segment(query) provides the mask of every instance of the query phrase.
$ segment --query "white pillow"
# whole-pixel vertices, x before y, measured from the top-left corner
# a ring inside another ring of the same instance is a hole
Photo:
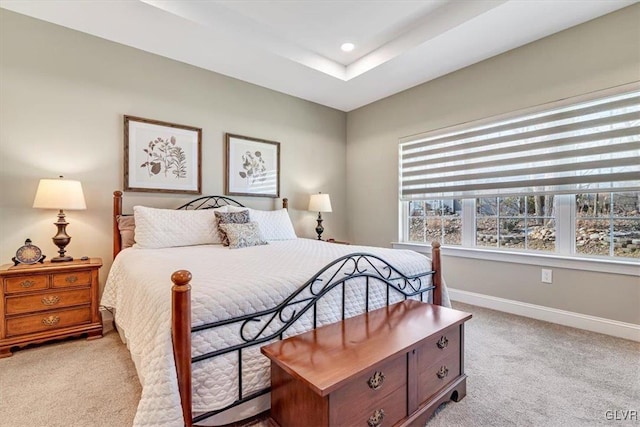
[[[244,207],[237,206],[233,205],[226,205],[226,212],[238,212],[248,210],[248,208]]]
[[[271,211],[266,211],[250,209],[249,210],[250,221],[258,223],[261,232],[266,241],[287,240],[291,240],[297,238],[287,210],[283,208],[283,209]]]
[[[217,220],[214,211],[226,211],[226,207],[212,209],[190,210],[159,209],[140,206],[134,206],[135,234],[136,247],[147,249],[222,243],[218,230]]]

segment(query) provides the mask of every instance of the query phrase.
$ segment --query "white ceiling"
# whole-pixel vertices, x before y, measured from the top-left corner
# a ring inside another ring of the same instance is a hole
[[[344,111],[351,110],[493,56],[637,2],[638,0],[379,0],[372,1],[358,0],[234,0],[0,0],[0,7],[190,64]],[[357,46],[350,54],[340,51],[340,44],[349,41]]]

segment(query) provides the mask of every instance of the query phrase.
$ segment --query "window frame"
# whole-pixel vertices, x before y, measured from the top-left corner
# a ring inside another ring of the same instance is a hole
[[[476,245],[476,199],[462,199],[462,245],[446,245],[440,241],[443,255],[475,259],[517,263],[547,267],[556,267],[598,272],[612,273],[636,276],[640,277],[640,259],[631,258],[580,254],[576,252],[576,206],[574,194],[556,194],[556,252],[482,246]],[[431,242],[420,242],[408,241],[409,234],[409,201],[399,201],[401,217],[399,231],[399,242],[392,242],[393,248],[414,250],[421,253],[430,254],[431,248]]]
[[[552,267],[557,267],[590,271],[630,275],[640,277],[640,259],[634,258],[581,254],[576,252],[576,218],[575,193],[556,193],[556,245],[554,253],[524,249],[489,247],[476,246],[476,214],[475,199],[456,196],[463,203],[462,216],[462,245],[445,245],[440,241],[443,255]],[[446,133],[456,133],[474,127],[487,126],[499,121],[507,121],[524,115],[535,114],[550,109],[560,108],[640,89],[640,80],[622,85],[524,108],[493,116],[487,117],[400,138],[398,147],[399,159],[398,169],[399,173],[398,194],[402,194],[402,145],[422,139],[428,139]],[[391,242],[394,248],[410,249],[430,254],[431,242],[408,242],[408,207],[410,198],[399,200],[398,242]],[[640,191],[640,189],[626,189],[621,191],[613,188],[601,192],[617,192]],[[586,189],[584,193],[600,192],[596,189]],[[436,199],[439,197],[425,197],[425,199]],[[523,197],[532,194],[518,194]]]

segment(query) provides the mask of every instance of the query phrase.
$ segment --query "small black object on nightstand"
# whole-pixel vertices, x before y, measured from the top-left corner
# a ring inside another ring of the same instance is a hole
[[[84,256],[80,258],[81,261],[85,261],[89,260],[89,257],[88,256]]]

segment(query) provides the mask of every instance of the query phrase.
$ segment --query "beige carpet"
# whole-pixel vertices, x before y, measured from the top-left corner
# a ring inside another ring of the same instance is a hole
[[[466,371],[469,376],[467,397],[460,402],[446,404],[428,423],[429,427],[470,426],[560,426],[565,427],[599,425],[640,425],[640,344],[633,342],[461,304],[455,304],[456,308],[473,313],[474,317],[466,326]],[[140,387],[126,349],[114,331],[109,330],[103,339],[93,341],[73,340],[19,350],[11,358],[0,360],[0,426],[24,427],[67,426],[131,426],[140,392]],[[636,420],[607,420],[607,410],[610,416],[620,418],[629,410],[637,411]]]
[[[0,427],[50,427],[131,426],[141,391],[137,375],[126,346],[122,344],[118,334],[111,327],[111,323],[107,321],[104,338],[95,340],[73,339],[17,350],[12,357],[0,360]]]

